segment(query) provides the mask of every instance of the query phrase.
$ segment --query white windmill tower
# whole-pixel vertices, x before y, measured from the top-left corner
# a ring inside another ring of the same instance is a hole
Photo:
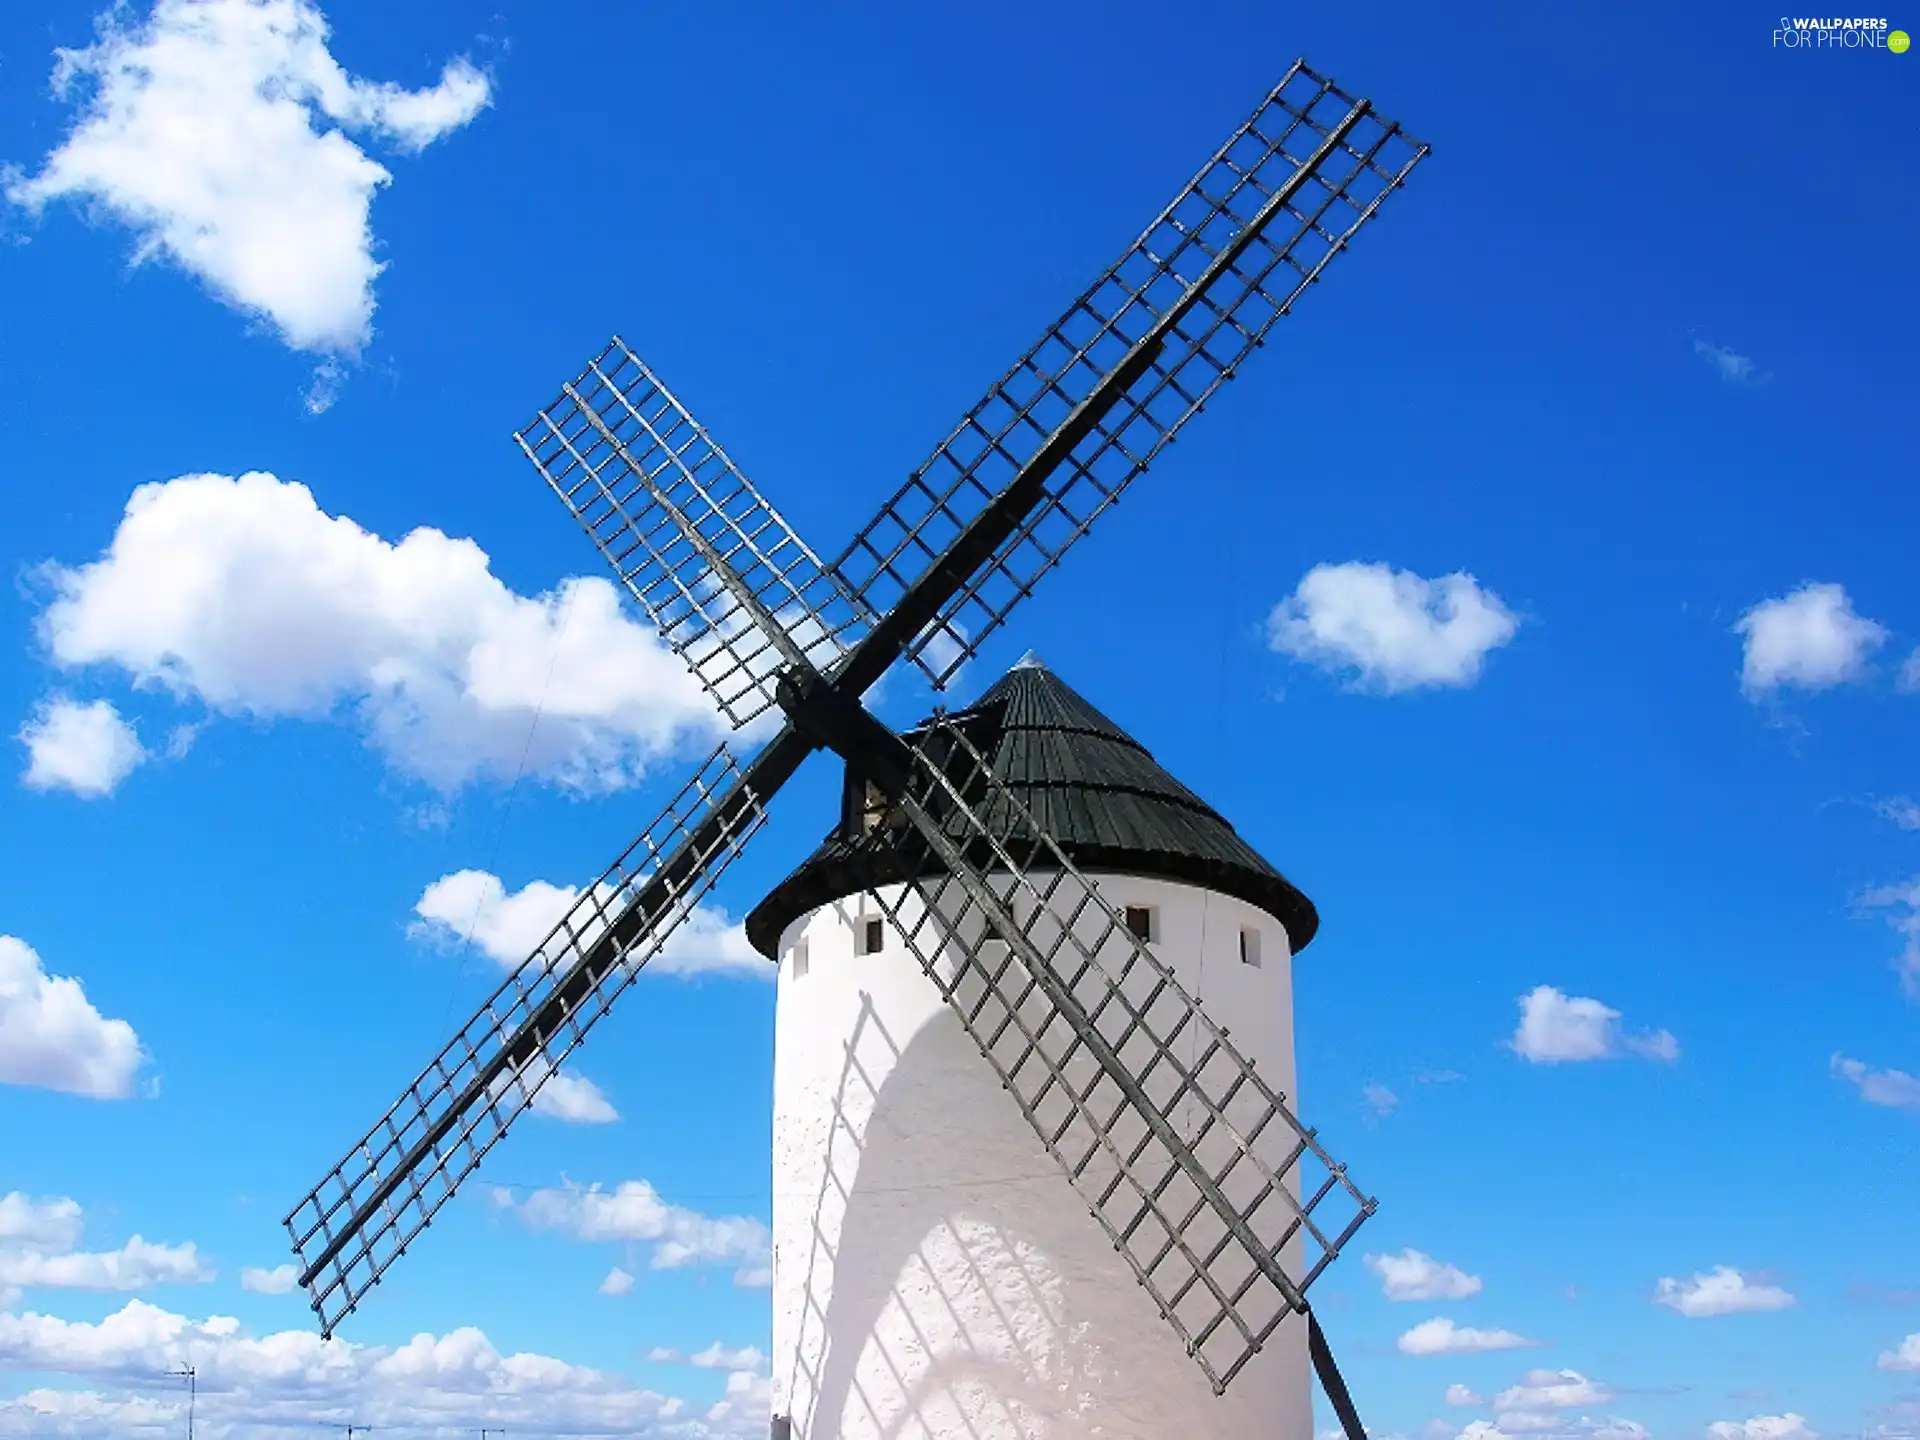
[[[847,769],[841,823],[828,845],[755,912],[760,942],[782,956],[776,1136],[776,1436],[1148,1437],[1307,1436],[1306,1355],[1352,1440],[1364,1438],[1305,1292],[1374,1208],[1284,1102],[1293,1080],[1288,962],[1313,931],[1312,906],[1123,734],[1036,665],[1016,670],[977,705],[896,735],[861,700],[904,657],[940,688],[1260,344],[1428,150],[1299,62],[1154,221],[985,396],[834,562],[823,564],[647,367],[617,337],[516,439],[728,721],[741,728],[778,708],[786,723],[743,765],[724,744],[286,1220],[323,1334],[356,1308],[759,830],[777,792],[816,750],[831,750]]]
[[[1168,1335],[1161,1311],[988,1067],[915,949],[948,977],[964,962],[942,928],[897,923],[922,909],[919,896],[894,878],[893,852],[863,843],[864,797],[850,787],[840,828],[748,916],[748,937],[779,964],[773,1162],[773,1377],[775,1410],[799,1437],[967,1436],[983,1440],[1062,1436],[1306,1439],[1312,1432],[1307,1326],[1291,1325],[1274,1334],[1221,1398]],[[1232,1042],[1279,1092],[1295,1089],[1290,960],[1318,928],[1312,903],[1131,738],[1030,655],[952,722],[973,733],[989,769],[1208,1013],[1234,1018]],[[1109,1219],[1124,1226],[1127,1206],[1108,1204]],[[1017,1041],[998,1046],[1004,1061],[1025,1047]],[[1170,1110],[1191,1139],[1194,1119]]]

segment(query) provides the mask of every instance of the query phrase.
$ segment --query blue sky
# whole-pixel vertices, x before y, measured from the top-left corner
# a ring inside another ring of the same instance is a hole
[[[13,738],[0,812],[0,1206],[0,1433],[158,1433],[177,1424],[176,1363],[202,1366],[204,1417],[238,1435],[419,1422],[408,1396],[437,1385],[458,1424],[691,1435],[764,1434],[766,1309],[754,1223],[766,1220],[772,988],[716,920],[679,975],[648,975],[583,1053],[568,1115],[529,1116],[327,1353],[281,1280],[283,1215],[479,1001],[556,887],[583,884],[654,814],[712,728],[507,437],[618,329],[821,550],[832,552],[1064,304],[1131,238],[1299,53],[1404,122],[1436,151],[1263,353],[965,673],[962,699],[1031,647],[1226,815],[1319,904],[1324,927],[1296,967],[1302,1108],[1382,1207],[1315,1295],[1366,1421],[1381,1435],[1902,1436],[1919,1430],[1920,788],[1912,744],[1920,699],[1913,164],[1920,58],[1857,50],[1781,51],[1761,7],[1010,6],[325,6],[140,2],[96,37],[94,4],[10,5],[1,16],[0,397],[0,729]],[[736,920],[825,827],[837,776],[816,761],[719,895]],[[64,95],[49,88],[58,50],[90,47]],[[884,709],[904,724],[929,698],[902,679]]]

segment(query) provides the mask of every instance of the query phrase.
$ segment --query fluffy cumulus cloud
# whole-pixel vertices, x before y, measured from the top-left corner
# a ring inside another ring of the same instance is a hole
[[[1352,672],[1357,687],[1389,694],[1427,687],[1465,687],[1479,679],[1487,654],[1511,641],[1520,622],[1495,594],[1481,587],[1472,576],[1461,572],[1431,580],[1381,563],[1348,562],[1315,566],[1269,616],[1266,632],[1272,649],[1333,672]]]
[[[615,1265],[610,1269],[598,1288],[600,1294],[616,1297],[623,1297],[632,1293],[635,1286],[635,1277],[629,1272]]]
[[[1445,1403],[1451,1406],[1481,1406],[1485,1404],[1485,1397],[1463,1384],[1457,1382],[1449,1385],[1444,1395]]]
[[[1818,1440],[1818,1433],[1808,1427],[1804,1416],[1790,1412],[1785,1414],[1754,1416],[1745,1421],[1719,1421],[1708,1424],[1707,1433],[1715,1440]]]
[[[330,54],[328,26],[320,10],[306,0],[159,0],[144,21],[118,6],[102,15],[93,46],[56,51],[55,94],[79,102],[77,121],[35,175],[15,177],[6,190],[12,202],[36,211],[59,199],[79,201],[129,227],[138,238],[136,260],[164,257],[201,279],[221,300],[269,321],[289,347],[331,355],[355,355],[370,337],[377,263],[369,220],[372,197],[392,176],[347,134],[377,139],[403,153],[415,152],[473,119],[490,99],[488,78],[462,58],[447,64],[435,86],[414,91],[349,75]]]
[[[214,1274],[203,1262],[192,1243],[177,1245],[153,1244],[135,1234],[119,1249],[101,1252],[38,1253],[28,1250],[12,1252],[0,1251],[0,1285],[17,1290],[31,1287],[107,1291],[135,1291],[166,1283],[201,1283],[214,1279]]]
[[[603,1124],[619,1120],[618,1111],[594,1082],[576,1073],[561,1071],[548,1077],[535,1095],[531,1107],[534,1113],[572,1124]]]
[[[0,1197],[0,1245],[55,1252],[69,1250],[77,1246],[84,1227],[83,1211],[77,1201],[67,1197],[34,1199],[17,1190]]]
[[[1836,1053],[1831,1057],[1830,1068],[1834,1075],[1854,1085],[1864,1100],[1871,1104],[1895,1108],[1920,1109],[1920,1079],[1898,1069],[1874,1070],[1861,1061]]]
[[[494,1192],[495,1203],[533,1230],[550,1230],[586,1243],[629,1243],[650,1245],[650,1267],[657,1270],[703,1265],[732,1265],[736,1284],[757,1288],[769,1283],[771,1235],[763,1221],[747,1216],[714,1217],[665,1201],[647,1181],[627,1181],[611,1189],[571,1184],[534,1190],[521,1200],[505,1189]]]
[[[1795,1297],[1781,1287],[1749,1278],[1735,1267],[1717,1266],[1710,1271],[1697,1273],[1686,1279],[1663,1277],[1658,1280],[1653,1300],[1691,1318],[1715,1317],[1738,1313],[1782,1310],[1795,1305]]]
[[[1413,1327],[1398,1338],[1397,1347],[1404,1354],[1418,1356],[1476,1353],[1531,1347],[1542,1343],[1503,1329],[1482,1329],[1459,1326],[1449,1318],[1436,1317]]]
[[[86,799],[108,795],[149,756],[132,726],[105,699],[83,704],[64,696],[54,696],[43,702],[17,736],[27,750],[28,763],[21,780],[27,787],[40,790],[64,790]]]
[[[104,1100],[130,1097],[144,1054],[132,1026],[123,1020],[105,1018],[88,999],[78,979],[48,974],[37,952],[15,936],[0,935],[0,1083],[40,1087]]]
[[[449,791],[477,776],[527,772],[576,790],[603,791],[636,782],[651,763],[716,734],[714,716],[697,684],[651,630],[627,618],[610,582],[580,577],[538,597],[520,596],[498,580],[479,546],[423,527],[392,543],[320,508],[306,486],[254,472],[237,478],[203,473],[137,488],[106,551],[88,564],[45,568],[53,593],[38,626],[47,654],[64,668],[105,666],[222,714],[265,718],[352,715],[397,770]]]
[[[297,1284],[298,1268],[289,1263],[270,1268],[254,1267],[243,1268],[240,1277],[242,1288],[251,1292],[268,1295],[283,1295],[291,1292]]]
[[[1395,1301],[1419,1301],[1466,1298],[1482,1291],[1482,1279],[1409,1247],[1398,1254],[1368,1254],[1363,1257],[1365,1267],[1381,1279],[1385,1297]]]
[[[1878,1356],[1877,1365],[1880,1370],[1894,1372],[1920,1372],[1920,1331],[1905,1337],[1895,1349],[1883,1352]]]
[[[1842,585],[1829,583],[1808,583],[1787,595],[1758,603],[1733,626],[1744,639],[1741,689],[1754,700],[1785,686],[1819,690],[1858,680],[1865,675],[1871,654],[1888,638],[1885,627],[1856,613]]]
[[[1493,1407],[1504,1416],[1508,1412],[1537,1412],[1604,1405],[1616,1398],[1616,1391],[1573,1370],[1532,1369],[1524,1373],[1518,1383],[1494,1396]]]
[[[495,962],[510,968],[528,958],[546,939],[560,919],[581,899],[583,891],[535,880],[510,893],[498,877],[485,871],[463,870],[444,876],[429,885],[416,905],[415,937],[435,943],[456,945],[467,940]],[[646,968],[651,972],[681,975],[716,972],[771,978],[772,966],[748,943],[743,924],[731,920],[723,909],[697,904]],[[590,910],[575,926],[584,936],[594,934],[598,924]],[[603,904],[613,896],[608,889],[601,896]]]
[[[198,1374],[198,1419],[216,1432],[290,1440],[351,1418],[379,1430],[448,1432],[501,1424],[517,1436],[668,1433],[690,1440],[762,1440],[768,1423],[769,1387],[752,1372],[730,1375],[725,1397],[701,1414],[680,1399],[642,1388],[619,1376],[539,1354],[501,1355],[478,1329],[462,1328],[438,1337],[424,1333],[397,1347],[360,1345],[307,1330],[252,1336],[232,1317],[193,1320],[137,1300],[94,1324],[45,1315],[0,1313],[0,1368],[78,1377],[101,1387],[87,1392],[45,1391],[11,1402],[15,1415],[36,1416],[49,1431],[57,1420],[84,1418],[93,1423],[84,1433],[126,1433],[140,1421],[128,1406],[152,1405],[153,1377],[191,1362]],[[184,1396],[144,1422],[184,1428]]]
[[[1920,875],[1909,880],[1872,888],[1861,895],[1857,903],[1861,910],[1880,912],[1889,926],[1904,938],[1905,944],[1901,952],[1892,962],[1904,992],[1911,998],[1920,998]]]
[[[29,1288],[113,1292],[141,1291],[157,1285],[206,1283],[216,1278],[193,1244],[155,1244],[136,1234],[116,1249],[88,1251],[79,1248],[85,1220],[79,1204],[68,1197],[34,1199],[19,1191],[0,1196],[0,1295],[15,1295]]]
[[[1596,999],[1569,996],[1551,986],[1541,985],[1519,999],[1521,1019],[1509,1043],[1516,1053],[1533,1063],[1579,1062],[1613,1058],[1624,1054],[1665,1061],[1677,1060],[1680,1051],[1676,1038],[1666,1030],[1627,1032],[1619,1026],[1620,1014]]]

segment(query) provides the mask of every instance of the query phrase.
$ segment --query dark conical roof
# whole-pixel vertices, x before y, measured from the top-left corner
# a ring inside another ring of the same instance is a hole
[[[1016,795],[1074,863],[1084,870],[1151,876],[1201,885],[1256,905],[1283,922],[1295,953],[1312,939],[1319,921],[1311,901],[1245,842],[1227,821],[1159,766],[1143,747],[1029,654],[955,720],[964,722],[998,779]],[[882,873],[872,854],[837,830],[749,914],[746,931],[755,948],[773,958],[782,932],[797,917],[832,901],[900,878]]]

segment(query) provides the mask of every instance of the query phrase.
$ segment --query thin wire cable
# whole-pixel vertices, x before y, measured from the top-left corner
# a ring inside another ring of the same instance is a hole
[[[505,796],[500,820],[489,856],[485,873],[497,877],[496,867],[519,784],[524,775],[534,738],[564,645],[565,638],[578,585],[566,589],[555,634],[554,652],[529,725],[516,771]],[[484,887],[459,947],[460,964],[450,979],[438,1028],[444,1030],[451,1014],[459,983],[467,977],[473,937],[486,904]]]

